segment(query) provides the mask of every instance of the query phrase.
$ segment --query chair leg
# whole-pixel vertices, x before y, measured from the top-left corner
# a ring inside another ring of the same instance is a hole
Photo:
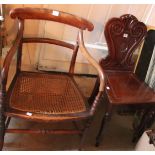
[[[98,133],[96,138],[96,142],[95,146],[97,147],[101,144],[100,143],[103,136],[103,132],[104,133],[107,126],[107,124],[110,118],[111,118],[111,114],[112,113],[106,112],[102,120],[102,122]]]
[[[154,109],[152,110],[149,109],[149,110],[144,113],[142,119],[140,120],[140,124],[138,126],[135,130],[133,136],[132,142],[137,142],[138,140],[146,129],[151,127],[154,121],[155,117],[155,113]]]
[[[4,138],[5,128],[5,118],[1,110],[0,111],[0,150],[2,150],[4,142]],[[0,106],[0,108],[1,108],[1,107]]]
[[[79,151],[83,150],[82,149],[83,144],[86,137],[86,135],[88,131],[92,121],[92,119],[89,119],[86,124],[84,128],[84,130],[82,134],[81,143],[80,141]]]

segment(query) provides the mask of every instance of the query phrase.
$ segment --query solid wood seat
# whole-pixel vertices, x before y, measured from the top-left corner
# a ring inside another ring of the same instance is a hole
[[[155,99],[155,94],[150,87],[147,86],[146,83],[140,81],[133,73],[129,72],[106,72],[107,82],[106,89],[106,93],[108,97],[110,103],[114,105],[135,104],[150,103],[154,103]]]

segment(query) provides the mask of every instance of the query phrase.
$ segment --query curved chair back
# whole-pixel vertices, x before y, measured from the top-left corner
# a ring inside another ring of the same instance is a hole
[[[103,65],[105,69],[120,70],[133,70],[134,64],[132,57],[134,52],[140,43],[141,43],[145,36],[147,31],[147,29],[144,23],[138,21],[136,17],[130,14],[126,14],[124,15],[123,15],[119,18],[113,18],[108,21],[105,27],[105,31],[104,31],[109,51],[108,52],[108,56],[103,60],[101,62]]]

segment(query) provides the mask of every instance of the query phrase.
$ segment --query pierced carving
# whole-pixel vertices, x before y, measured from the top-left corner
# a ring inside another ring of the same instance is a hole
[[[147,29],[144,23],[138,21],[136,17],[134,16],[129,14],[125,14],[119,18],[113,18],[108,21],[105,27],[105,36],[107,43],[109,51],[109,52],[108,56],[100,61],[100,64],[104,66],[104,69],[108,69],[125,70],[133,70],[134,64],[133,60],[132,59],[133,53],[144,38],[146,35]]]

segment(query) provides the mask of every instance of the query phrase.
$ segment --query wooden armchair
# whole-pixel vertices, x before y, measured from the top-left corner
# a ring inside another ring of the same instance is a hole
[[[18,8],[11,10],[10,15],[12,19],[18,19],[19,25],[18,33],[14,44],[11,48],[6,57],[4,62],[1,74],[1,84],[2,88],[0,96],[0,149],[3,149],[4,136],[6,132],[11,133],[26,133],[35,134],[39,133],[46,134],[78,134],[82,135],[82,141],[81,139],[80,149],[92,120],[101,97],[104,89],[104,75],[102,70],[98,63],[92,58],[85,47],[83,37],[83,30],[92,31],[94,27],[92,23],[82,18],[78,17],[74,15],[63,12],[54,10],[43,9],[21,8]],[[68,74],[67,73],[35,72],[21,71],[21,67],[22,45],[25,43],[47,43],[56,45],[68,48],[73,50],[73,53]],[[24,21],[27,19],[36,20],[46,20],[53,21],[70,25],[79,29],[78,38],[75,45],[58,40],[46,38],[23,38],[24,25]],[[93,106],[89,106],[87,100],[79,89],[76,83],[73,78],[74,73],[74,69],[76,58],[77,53],[79,48],[83,55],[98,71],[100,79],[100,86],[99,91],[97,95],[94,100]],[[45,123],[54,122],[61,122],[86,120],[86,124],[82,130],[43,130],[21,129],[7,129],[10,121],[10,117],[20,118],[26,120],[37,122],[47,122]],[[8,74],[10,63],[17,50],[17,68],[16,73],[10,86],[8,90],[6,90],[6,86]]]
[[[155,103],[155,95],[153,91],[143,82],[139,80],[137,76],[133,73],[135,62],[133,59],[133,54],[136,49],[140,44],[146,35],[147,29],[144,23],[138,21],[134,16],[129,14],[125,14],[119,18],[113,18],[108,21],[105,27],[105,37],[107,42],[108,48],[108,56],[104,59],[100,59],[100,65],[105,73],[106,84],[105,97],[105,111],[104,115],[99,132],[96,138],[96,146],[99,146],[102,136],[103,132],[106,128],[107,123],[110,119],[114,108],[126,107],[130,107],[134,109],[136,108],[140,109],[142,107],[146,105],[150,105]],[[93,101],[93,97],[98,93],[99,80],[97,80],[90,101]]]

